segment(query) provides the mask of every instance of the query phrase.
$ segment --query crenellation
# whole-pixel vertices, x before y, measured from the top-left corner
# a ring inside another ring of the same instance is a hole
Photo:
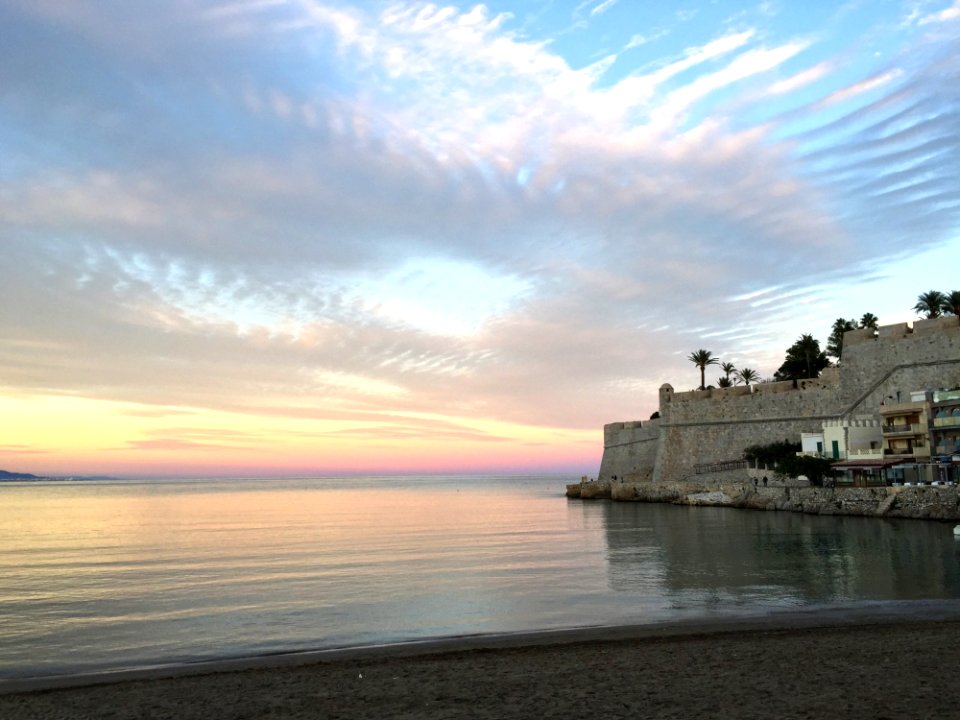
[[[923,335],[936,334],[955,329],[960,330],[960,317],[953,315],[948,315],[939,318],[915,321],[913,327],[914,334]]]
[[[753,395],[758,396],[768,395],[780,393],[791,392],[796,389],[793,381],[781,381],[758,384],[753,386]]]
[[[871,328],[863,328],[846,332],[843,336],[843,347],[846,349],[854,345],[876,340],[877,338],[877,331]]]
[[[903,338],[912,333],[912,328],[907,322],[883,326],[879,326],[877,334],[877,338],[881,340],[891,339],[898,339]],[[844,342],[846,345],[846,332],[844,335]]]

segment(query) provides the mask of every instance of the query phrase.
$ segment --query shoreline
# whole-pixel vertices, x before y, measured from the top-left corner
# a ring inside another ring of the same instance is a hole
[[[602,717],[713,718],[728,720],[751,718],[954,718],[960,699],[960,684],[954,679],[960,656],[960,603],[931,601],[718,621],[676,623],[665,626],[588,628],[542,636],[500,638],[506,644],[492,648],[490,638],[467,638],[403,653],[368,652],[292,664],[285,658],[259,658],[245,669],[207,666],[188,668],[192,673],[173,676],[167,670],[105,684],[0,695],[0,716],[8,720],[107,717],[117,720],[151,717],[196,720],[264,717],[293,719],[304,718],[514,718],[525,719]]]
[[[280,674],[314,668],[335,669],[358,664],[401,663],[502,653],[540,651],[557,654],[586,647],[679,643],[694,638],[708,643],[778,634],[814,633],[828,635],[852,630],[890,632],[906,628],[934,629],[948,626],[960,640],[960,600],[925,600],[917,601],[880,601],[741,615],[686,619],[627,625],[601,625],[495,634],[455,636],[378,645],[286,652],[281,651],[257,655],[120,670],[0,680],[0,703],[7,698],[39,696],[52,692],[107,693],[122,686],[172,684],[197,678],[215,679],[243,673]]]
[[[745,477],[744,473],[758,473],[763,471],[740,470],[718,472],[692,479],[688,478],[676,481],[594,481],[566,485],[566,497],[570,499],[650,503],[790,512],[813,515],[852,516],[889,519],[930,520],[945,523],[956,523],[960,518],[960,487],[950,484],[858,487],[852,486],[837,486],[827,487],[789,484],[777,479],[768,486],[757,486],[757,477]]]

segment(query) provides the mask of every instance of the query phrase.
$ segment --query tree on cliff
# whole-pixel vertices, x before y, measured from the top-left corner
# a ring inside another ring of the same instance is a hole
[[[833,324],[831,333],[828,339],[826,349],[826,354],[835,358],[839,362],[842,356],[843,342],[843,333],[857,329],[856,321],[839,318]]]
[[[867,311],[861,318],[859,322],[859,328],[864,329],[869,328],[875,330],[879,329],[878,328],[879,319],[873,314]]]
[[[700,369],[701,379],[700,390],[705,390],[705,370],[708,365],[714,365],[719,364],[719,359],[713,356],[711,351],[700,349],[691,354],[688,359]]]
[[[920,295],[916,304],[913,309],[920,315],[924,316],[925,319],[933,319],[941,316],[947,297],[942,292],[935,290],[930,290]]]
[[[774,442],[763,445],[754,445],[744,448],[744,458],[756,468],[763,467],[776,470],[777,472],[790,477],[806,476],[813,485],[822,485],[823,478],[829,474],[832,461],[826,458],[803,456],[797,456],[797,452],[801,450],[801,444],[785,440],[781,442]]]
[[[830,366],[830,362],[825,352],[820,350],[819,342],[810,334],[803,334],[787,351],[786,359],[774,375],[774,379],[779,381],[817,378],[822,370]]]
[[[736,368],[734,364],[730,362],[724,362],[719,364],[721,369],[724,373],[724,375],[718,378],[717,386],[721,388],[728,388],[734,386],[737,379],[735,375],[732,380],[730,375],[736,372]]]
[[[947,294],[942,305],[942,312],[945,314],[960,315],[960,291],[956,290]]]
[[[742,368],[737,373],[739,380],[748,386],[753,382],[759,381],[760,377],[758,373],[752,369],[748,368]]]
[[[724,373],[724,377],[728,380],[730,380],[730,376],[737,370],[734,364],[730,362],[724,362],[720,364],[720,368]]]

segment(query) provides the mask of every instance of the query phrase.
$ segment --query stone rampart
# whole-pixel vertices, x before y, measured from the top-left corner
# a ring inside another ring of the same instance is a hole
[[[843,407],[837,383],[798,383],[796,387],[791,382],[771,384],[777,387],[735,396],[724,395],[707,402],[688,400],[685,393],[673,396],[661,405],[661,430],[658,442],[654,481],[658,482],[682,480],[695,474],[695,466],[740,458],[747,446],[778,441],[799,439],[801,432],[814,432],[820,429],[822,421],[836,416]]]
[[[660,419],[644,423],[615,423],[605,426],[603,458],[599,478],[645,479],[648,473],[657,484],[696,479],[695,466],[736,460],[747,446],[785,440],[798,441],[801,432],[819,432],[824,421],[877,414],[881,404],[908,400],[910,392],[918,389],[960,386],[960,318],[950,317],[885,326],[876,331],[858,330],[845,333],[843,360],[839,367],[829,368],[816,379],[677,393],[667,384],[660,389]]]
[[[875,414],[883,401],[887,403],[905,401],[911,391],[928,388],[951,387],[960,384],[960,319],[956,315],[915,322],[912,327],[904,323],[880,328],[875,336],[865,335],[866,331],[855,331],[845,334],[843,360],[840,366],[840,391],[844,406],[844,414]]]
[[[657,448],[660,432],[659,419],[653,419],[645,422],[634,421],[604,425],[604,450],[598,480],[609,481],[615,476],[622,478],[627,477],[648,479],[652,476],[657,456]]]

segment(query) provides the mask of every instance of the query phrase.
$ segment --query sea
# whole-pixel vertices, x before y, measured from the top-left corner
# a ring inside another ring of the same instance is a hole
[[[462,636],[768,614],[780,611],[900,601],[960,598],[960,546],[950,524],[567,499],[563,489],[574,477],[392,477],[63,481],[0,483],[0,680],[80,674],[292,652],[379,645]]]

